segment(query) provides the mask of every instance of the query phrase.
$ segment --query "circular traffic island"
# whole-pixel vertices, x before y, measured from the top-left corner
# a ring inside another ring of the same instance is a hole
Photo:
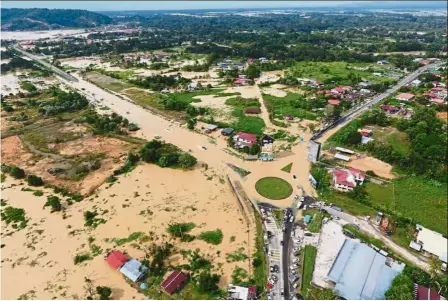
[[[269,199],[274,200],[279,200],[284,199],[288,197],[292,194],[293,189],[291,185],[286,181],[280,178],[276,177],[266,177],[257,181],[255,185],[256,191],[262,196]]]

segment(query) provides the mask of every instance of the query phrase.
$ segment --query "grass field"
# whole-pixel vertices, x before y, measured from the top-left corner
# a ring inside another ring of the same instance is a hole
[[[319,213],[321,212],[314,214],[313,218],[309,225],[308,226],[308,231],[315,233],[319,233],[321,229],[322,225],[322,221],[324,216],[323,213]]]
[[[282,168],[281,170],[285,172],[290,173],[293,163],[289,163],[289,164]]]
[[[368,126],[368,128],[373,130],[373,134],[372,138],[376,139],[379,142],[389,145],[391,145],[394,150],[404,156],[408,155],[410,151],[410,144],[408,136],[406,132],[402,132],[393,127]]]
[[[360,78],[362,78],[375,83],[391,80],[391,78],[383,77],[377,77],[372,75],[372,72],[380,72],[386,71],[386,67],[370,63],[360,63],[352,64],[344,62],[298,62],[293,66],[286,73],[292,76],[300,78],[310,78],[320,80],[320,81],[333,80],[337,82],[337,84],[348,84],[352,83],[348,79],[349,74],[351,73]],[[371,67],[373,71],[364,71],[353,69],[360,67]]]
[[[304,259],[302,264],[303,266],[302,278],[302,282],[301,289],[302,295],[306,296],[308,289],[311,284],[312,276],[313,274],[315,261],[317,253],[317,248],[313,246],[309,245],[306,245],[303,252],[304,252]]]
[[[279,178],[273,177],[266,177],[266,178],[259,179],[255,185],[256,190],[259,194],[269,199],[278,200],[286,198],[290,196],[293,190],[290,184],[284,180]]]
[[[230,125],[234,130],[235,132],[242,131],[254,134],[260,136],[263,134],[263,130],[265,126],[264,120],[261,118],[257,116],[246,116],[243,111],[242,109],[235,109],[232,113],[232,115],[238,119],[238,120]]]
[[[310,120],[314,120],[319,116],[316,114],[303,109],[294,107],[291,105],[291,101],[297,100],[300,94],[288,92],[288,94],[284,97],[278,97],[271,95],[267,94],[263,94],[263,98],[266,106],[269,112],[278,118],[283,118],[283,115],[288,114],[292,115],[297,118],[301,118]],[[307,100],[302,100],[305,102]]]

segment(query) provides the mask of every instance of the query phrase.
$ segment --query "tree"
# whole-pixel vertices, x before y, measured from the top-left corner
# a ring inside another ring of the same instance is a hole
[[[17,179],[21,179],[25,178],[25,174],[24,170],[16,166],[12,166],[14,167],[11,167],[10,175],[14,178]]]
[[[211,274],[208,272],[202,272],[198,277],[198,285],[197,289],[202,293],[212,293],[218,290],[219,289],[217,284],[220,280],[220,276],[217,274]]]
[[[246,75],[249,79],[254,79],[260,77],[261,71],[256,65],[252,64],[246,69],[245,73]]]
[[[325,109],[325,120],[328,122],[332,122],[340,118],[342,111],[342,107],[339,105],[327,105]]]
[[[56,196],[55,196],[52,195],[47,197],[47,201],[44,205],[44,207],[50,206],[52,208],[51,212],[57,211],[61,211],[62,209],[62,205],[60,202],[59,198]]]
[[[442,261],[437,258],[438,257],[432,256],[429,259],[429,263],[430,271],[429,271],[431,279],[433,279],[437,277],[438,275],[442,270]]]
[[[248,154],[250,150],[249,146],[245,146],[242,148],[243,152]]]
[[[347,143],[353,145],[359,144],[361,142],[362,136],[356,129],[355,131],[353,131],[347,135]]]
[[[42,186],[44,184],[42,178],[35,175],[28,175],[27,180],[28,184],[32,186]]]
[[[256,144],[255,144],[250,148],[249,152],[251,155],[255,155],[259,153],[261,148],[260,149],[260,145]]]
[[[195,127],[196,121],[193,119],[189,119],[187,122],[187,128],[190,129],[194,129],[194,125]]]
[[[158,153],[157,149],[143,147],[140,151],[140,156],[142,160],[148,163],[153,163],[157,162],[160,158],[161,155]]]
[[[96,286],[96,291],[99,296],[99,299],[102,300],[109,300],[110,295],[111,297],[112,292],[111,288],[106,286],[98,286],[97,288]]]
[[[408,276],[405,274],[401,273],[401,274],[397,276],[393,279],[391,287],[386,291],[385,295],[387,300],[413,300],[414,298],[413,293],[414,287],[414,283],[412,279]]]
[[[184,153],[180,155],[179,160],[179,164],[184,168],[189,168],[193,166],[197,163],[197,159],[193,156],[187,153]]]

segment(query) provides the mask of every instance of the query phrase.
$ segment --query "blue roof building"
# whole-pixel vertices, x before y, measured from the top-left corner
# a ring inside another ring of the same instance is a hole
[[[329,272],[327,278],[335,283],[334,292],[344,299],[351,300],[385,300],[385,293],[390,287],[393,279],[403,270],[405,265],[392,262],[390,266],[386,264],[387,258],[365,244],[360,243],[354,240],[346,239]]]
[[[136,282],[142,278],[145,274],[148,269],[148,268],[141,263],[135,259],[132,259],[128,261],[118,270],[123,274],[129,279],[134,282]]]

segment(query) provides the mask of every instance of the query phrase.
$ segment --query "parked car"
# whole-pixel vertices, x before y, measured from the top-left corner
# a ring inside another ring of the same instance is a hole
[[[273,285],[275,284],[275,281],[271,278],[270,279],[269,277],[268,282]]]
[[[279,268],[278,265],[272,265],[274,266],[270,266],[270,272],[279,272]]]
[[[335,206],[330,207],[334,210],[341,212],[343,211],[343,209],[339,207]]]
[[[291,224],[294,220],[294,216],[291,216],[289,221]]]
[[[293,286],[292,284],[293,288],[297,288],[299,284],[297,281],[295,284],[294,282]]]
[[[204,150],[207,150],[207,147],[204,146],[200,147]]]
[[[298,276],[296,276],[293,280],[292,282],[295,283],[299,281],[300,277]]]
[[[307,236],[313,236],[312,233],[308,232],[305,232],[304,235]]]
[[[276,283],[278,281],[278,277],[275,275],[271,275],[271,277]]]

